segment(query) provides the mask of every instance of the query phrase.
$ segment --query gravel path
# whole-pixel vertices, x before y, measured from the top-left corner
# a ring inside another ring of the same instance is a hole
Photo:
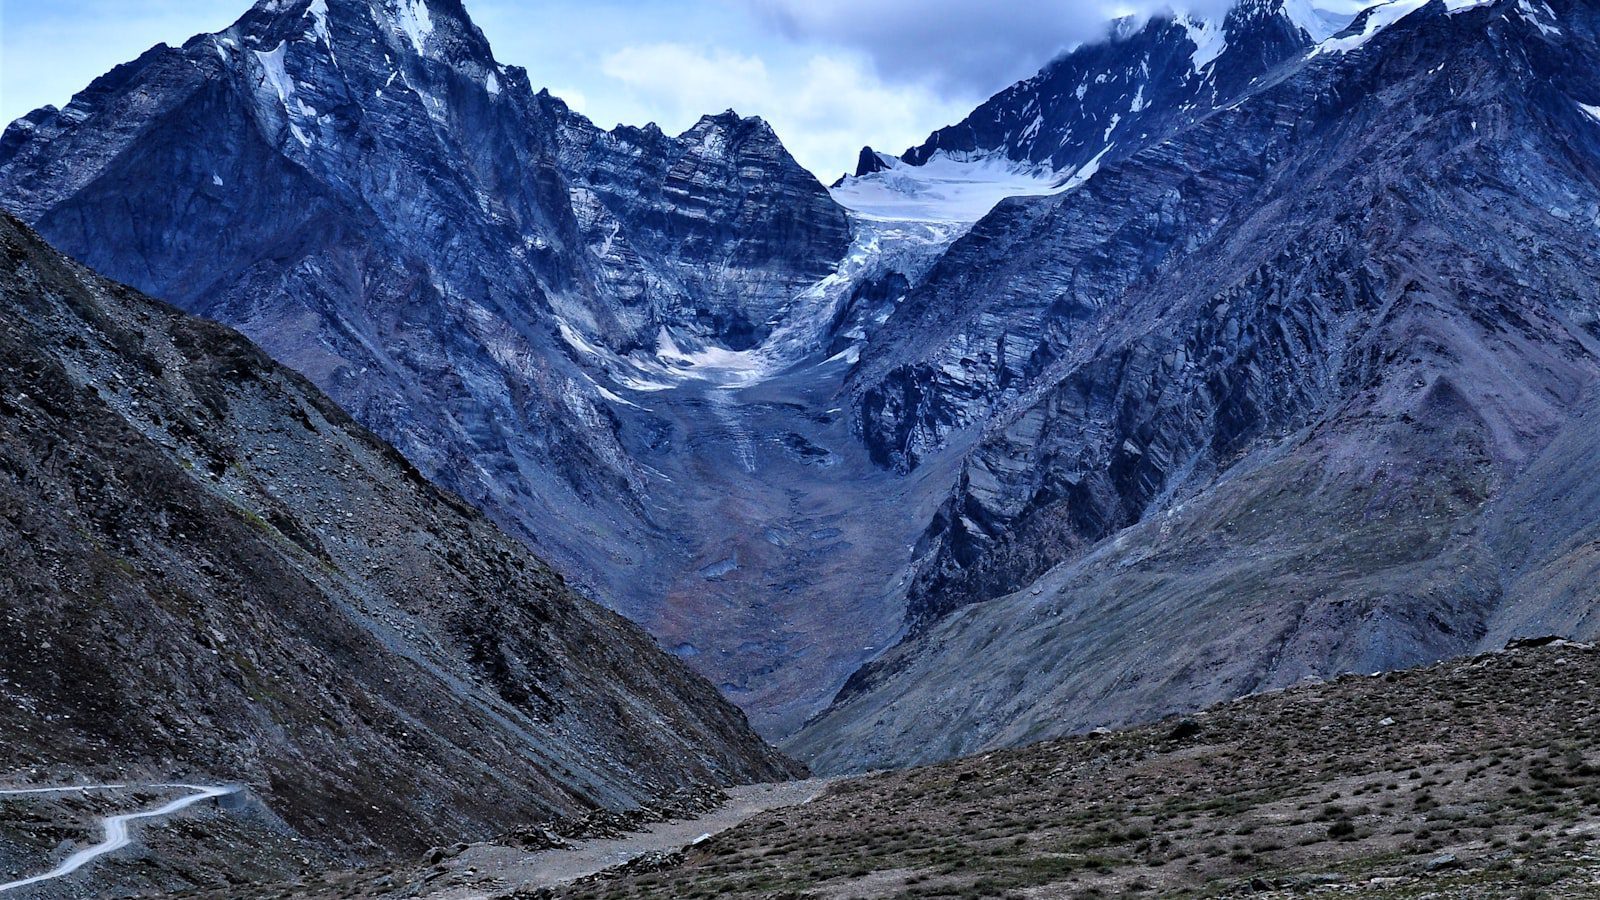
[[[655,824],[643,832],[620,838],[582,842],[572,849],[544,851],[532,854],[499,845],[476,845],[443,864],[449,873],[434,879],[435,889],[422,895],[429,900],[478,900],[513,890],[557,886],[625,863],[649,852],[675,850],[728,829],[768,810],[805,804],[819,796],[833,779],[821,779],[740,787],[727,790],[730,799],[724,806],[699,818]]]
[[[187,796],[171,801],[157,809],[106,816],[99,821],[103,836],[99,842],[78,850],[52,869],[44,873],[1,884],[0,893],[7,893],[68,876],[103,856],[116,852],[132,843],[131,823],[170,816],[198,803],[237,792],[238,788],[181,784],[158,784],[151,787],[158,789],[181,789],[193,792]],[[73,787],[11,790],[0,791],[0,796],[25,796],[121,789],[122,785]]]

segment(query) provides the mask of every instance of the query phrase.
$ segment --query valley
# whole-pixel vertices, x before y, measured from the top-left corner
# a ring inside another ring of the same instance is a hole
[[[1600,617],[1600,16],[1585,0],[1261,0],[1123,16],[899,155],[863,147],[855,170],[825,187],[758,110],[707,112],[686,129],[598,124],[497,56],[462,0],[259,0],[229,27],[149,49],[57,106],[29,111],[0,136],[0,801],[0,894],[230,897],[997,896],[1584,896],[1595,887],[1591,685]]]

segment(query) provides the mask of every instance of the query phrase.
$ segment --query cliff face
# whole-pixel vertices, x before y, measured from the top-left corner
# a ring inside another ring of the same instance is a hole
[[[680,340],[712,343],[736,352],[752,349],[767,339],[801,291],[833,272],[851,239],[845,215],[811,174],[795,163],[769,125],[757,118],[744,119],[732,112],[705,117],[683,134],[672,138],[653,126],[602,131],[545,94],[542,103],[561,116],[561,164],[576,186],[575,206],[587,243],[595,255],[599,292],[637,317],[618,334],[604,331],[605,343],[624,349],[655,349],[660,328],[672,329]]]
[[[790,777],[797,768],[762,742],[711,685],[659,650],[640,629],[576,595],[557,574],[460,500],[435,488],[389,446],[351,420],[314,387],[223,326],[193,318],[85,271],[8,216],[0,221],[0,610],[0,720],[11,777],[31,770],[66,782],[189,779],[243,782],[311,848],[342,858],[410,854],[440,841],[489,837],[516,825],[604,809],[632,808],[717,785]]]

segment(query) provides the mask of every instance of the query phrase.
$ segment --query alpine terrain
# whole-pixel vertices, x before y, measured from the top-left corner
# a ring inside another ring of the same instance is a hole
[[[441,834],[422,875],[405,866],[330,884],[374,896],[555,886],[486,875],[468,862],[564,841],[574,821],[632,824],[704,808],[715,785],[935,765],[851,783],[820,799],[815,823],[784,834],[817,849],[886,802],[897,819],[863,858],[796,859],[741,825],[730,842],[623,872],[616,893],[751,895],[1296,890],[1311,865],[1412,879],[1416,862],[1373,862],[1400,851],[1377,827],[1439,833],[1321,795],[1394,790],[1356,754],[1307,756],[1315,791],[1264,775],[1272,750],[1252,728],[1314,728],[1399,767],[1407,753],[1467,741],[1456,761],[1478,773],[1495,752],[1472,741],[1527,712],[1486,718],[1483,680],[1593,662],[1454,662],[1527,638],[1600,639],[1600,7],[1584,0],[1237,0],[1223,15],[1173,11],[1118,22],[899,154],[863,148],[855,171],[824,187],[762,118],[711,112],[681,134],[654,126],[603,129],[497,58],[459,0],[260,0],[231,27],[157,48],[95,80],[63,107],[24,115],[0,139],[6,223],[7,582],[0,736],[22,749],[29,785],[49,770],[141,783],[247,784],[251,808],[325,851],[363,862]],[[1100,789],[1159,797],[1225,758],[1261,791],[1216,795],[1230,830],[1294,819],[1272,850],[1219,834],[1159,843],[1178,801],[1120,814],[1098,806],[1041,851],[1002,797],[1076,809]],[[1390,742],[1367,688],[1320,683],[1441,664],[1425,674],[1363,683],[1432,704],[1450,684],[1476,696],[1444,737],[1409,730]],[[897,828],[1021,841],[982,860],[923,856]],[[1446,843],[1418,836],[1403,853],[1476,854],[1522,837],[1450,824]],[[1208,750],[1165,721],[1209,708],[1228,723]],[[1449,790],[1462,818],[1498,815],[1514,795]],[[1569,748],[1556,791],[1587,786],[1587,744]],[[1351,838],[1350,852],[1272,855],[1292,841]],[[1126,728],[1108,744],[1039,742]],[[747,881],[758,848],[781,872]]]

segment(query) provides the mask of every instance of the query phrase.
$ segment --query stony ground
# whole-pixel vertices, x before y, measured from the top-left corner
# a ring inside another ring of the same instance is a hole
[[[1555,643],[1377,677],[1350,677],[1242,700],[1193,717],[1114,734],[1100,734],[840,783],[803,809],[773,811],[686,850],[683,863],[663,871],[617,875],[564,889],[564,898],[743,897],[782,898],[929,897],[1289,896],[1350,893],[1393,898],[1600,897],[1600,654],[1592,646]]]

